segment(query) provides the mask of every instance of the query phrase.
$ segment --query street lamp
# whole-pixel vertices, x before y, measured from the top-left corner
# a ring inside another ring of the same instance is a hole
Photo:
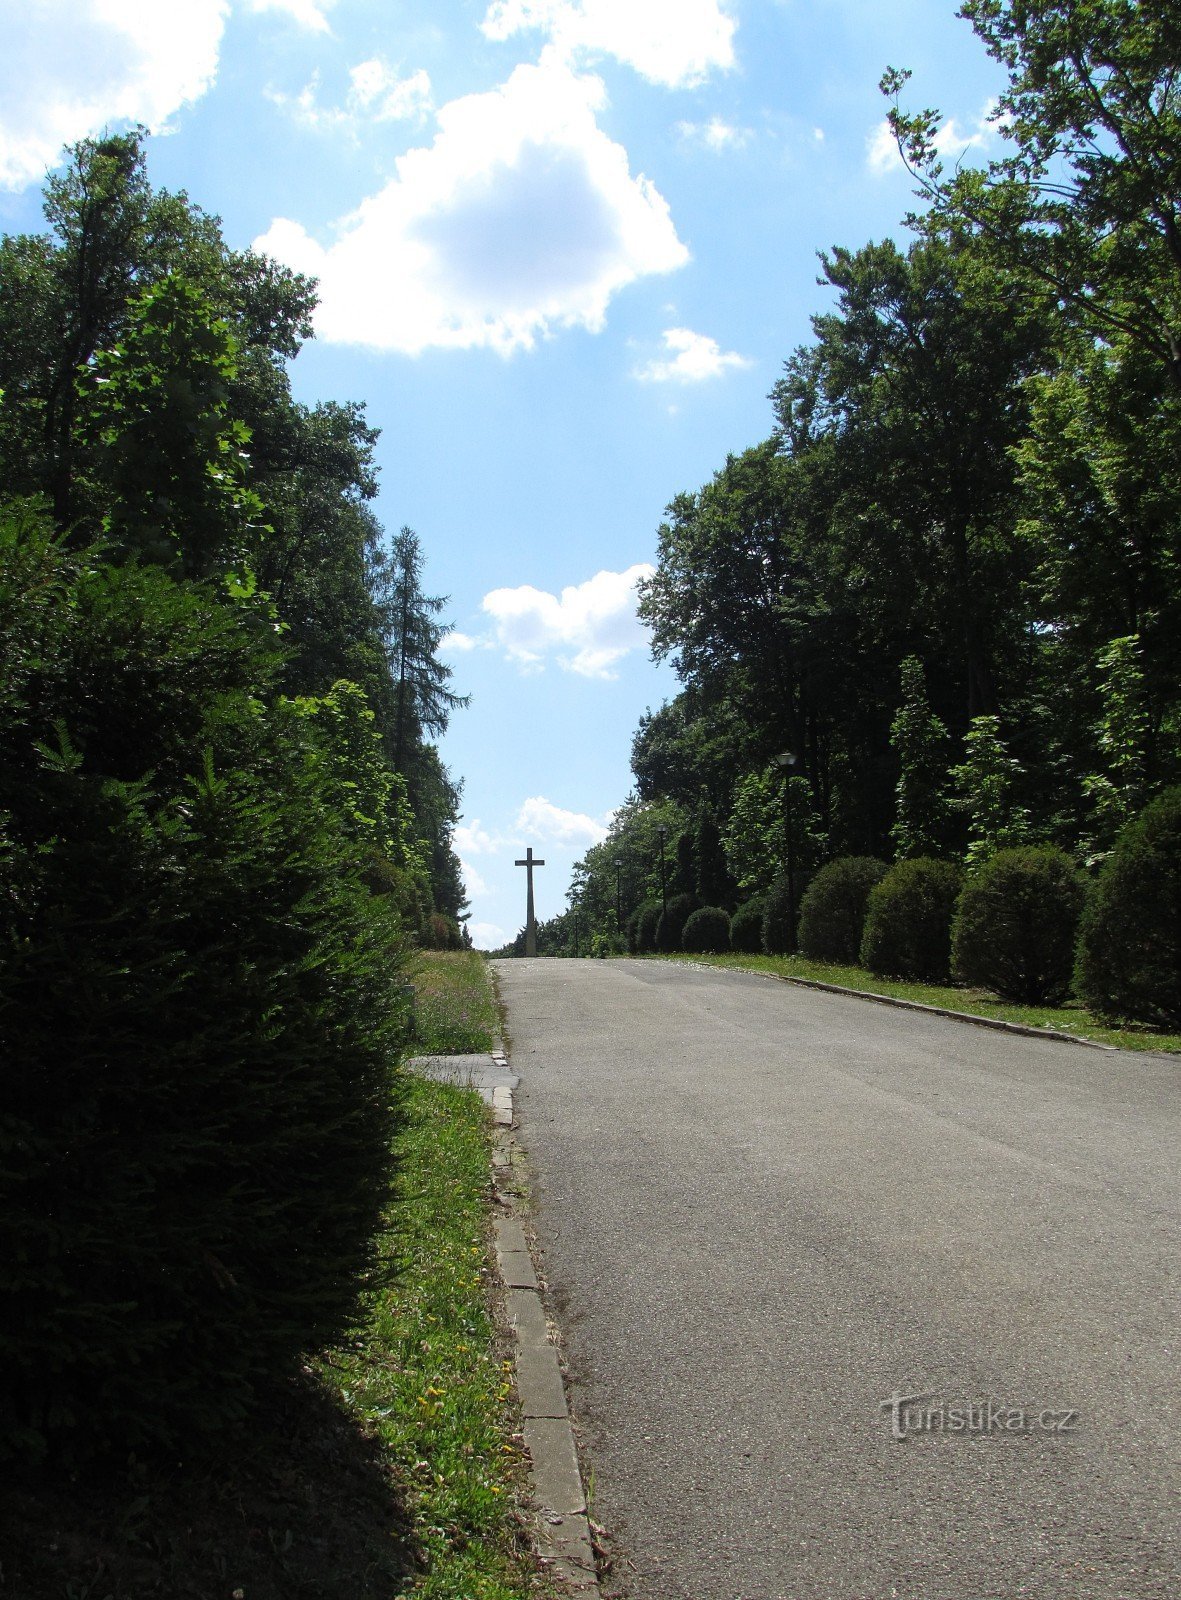
[[[782,772],[784,781],[783,798],[783,811],[786,855],[788,898],[788,923],[790,943],[793,951],[796,943],[795,865],[794,856],[794,839],[791,812],[790,781],[793,769],[798,765],[798,755],[789,749],[772,757],[772,761]]]
[[[667,920],[667,888],[666,875],[665,848],[668,835],[668,826],[662,823],[656,829],[660,842],[660,867],[662,906],[662,912]]]
[[[622,933],[622,909],[621,886],[621,874],[623,866],[623,858],[616,856],[613,862],[616,880],[616,904],[617,932]]]

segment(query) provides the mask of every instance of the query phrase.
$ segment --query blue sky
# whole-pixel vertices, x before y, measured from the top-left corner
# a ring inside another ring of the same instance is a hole
[[[447,595],[455,631],[444,653],[472,706],[455,717],[442,753],[465,790],[456,844],[465,863],[476,943],[498,945],[524,921],[524,874],[512,864],[529,843],[548,864],[536,877],[539,917],[563,909],[571,864],[597,839],[630,789],[629,746],[639,715],[676,691],[672,671],[653,664],[635,614],[635,582],[653,560],[664,505],[771,430],[767,392],[827,298],[817,283],[817,250],[902,234],[911,186],[884,136],[880,75],[889,64],[913,69],[910,104],[942,107],[949,155],[988,149],[987,109],[1002,80],[948,0],[367,0],[33,0],[0,19],[0,229],[39,228],[39,184],[67,141],[133,120],[151,126],[150,176],[221,216],[230,244],[263,248],[322,280],[318,335],[292,369],[299,399],[363,399],[382,434],[380,516],[389,529],[410,524],[424,542],[428,591]]]

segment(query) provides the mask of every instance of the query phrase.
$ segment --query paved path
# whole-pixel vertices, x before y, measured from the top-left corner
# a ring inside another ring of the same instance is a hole
[[[1181,1597],[1181,1195],[1181,1063],[1018,1038],[740,974],[653,962],[522,960],[499,963],[524,1140],[535,1175],[544,1266],[569,1345],[575,1412],[584,1422],[595,1512],[621,1550],[619,1585],[637,1600],[1169,1600]],[[883,1400],[921,1393],[931,1429],[971,1403],[1006,1407],[967,1418],[964,1432],[927,1432],[900,1406],[901,1443]],[[1034,1422],[1027,1433],[1004,1429],[1020,1405]]]

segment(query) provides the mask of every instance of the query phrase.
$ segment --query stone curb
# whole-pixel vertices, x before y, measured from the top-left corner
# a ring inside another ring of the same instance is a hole
[[[757,975],[807,988],[876,1002],[897,1008],[911,1010],[995,1030],[1034,1038],[1054,1040],[1113,1053],[1118,1052],[1118,1047],[1063,1031],[1022,1024],[922,1003],[899,997],[837,985],[817,980],[777,973],[762,973]],[[744,970],[750,969],[714,968],[719,971]]]
[[[493,1178],[498,1205],[494,1223],[497,1264],[505,1290],[506,1307],[515,1342],[514,1367],[534,1499],[539,1509],[538,1552],[548,1572],[574,1595],[598,1597],[599,1590],[585,1494],[556,1345],[552,1339],[528,1243],[517,1209],[520,1193],[514,1179],[514,1154],[512,1090],[495,1088],[491,1099],[494,1125]],[[506,1073],[511,1069],[503,1049],[492,1052],[493,1062]]]

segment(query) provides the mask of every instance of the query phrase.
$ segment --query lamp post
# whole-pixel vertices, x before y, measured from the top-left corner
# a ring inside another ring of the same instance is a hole
[[[617,932],[622,934],[622,908],[621,885],[621,873],[624,864],[622,858],[617,856],[613,863],[615,871],[616,887],[616,910]]]
[[[667,891],[665,849],[668,833],[667,825],[662,823],[657,826],[657,831],[660,842],[660,867],[662,911],[667,919]]]
[[[791,945],[794,951],[796,938],[795,870],[794,851],[794,838],[791,811],[790,782],[793,770],[798,762],[797,754],[789,749],[772,757],[773,762],[782,772],[784,781],[783,798],[783,811],[786,857],[788,898],[788,922]]]

